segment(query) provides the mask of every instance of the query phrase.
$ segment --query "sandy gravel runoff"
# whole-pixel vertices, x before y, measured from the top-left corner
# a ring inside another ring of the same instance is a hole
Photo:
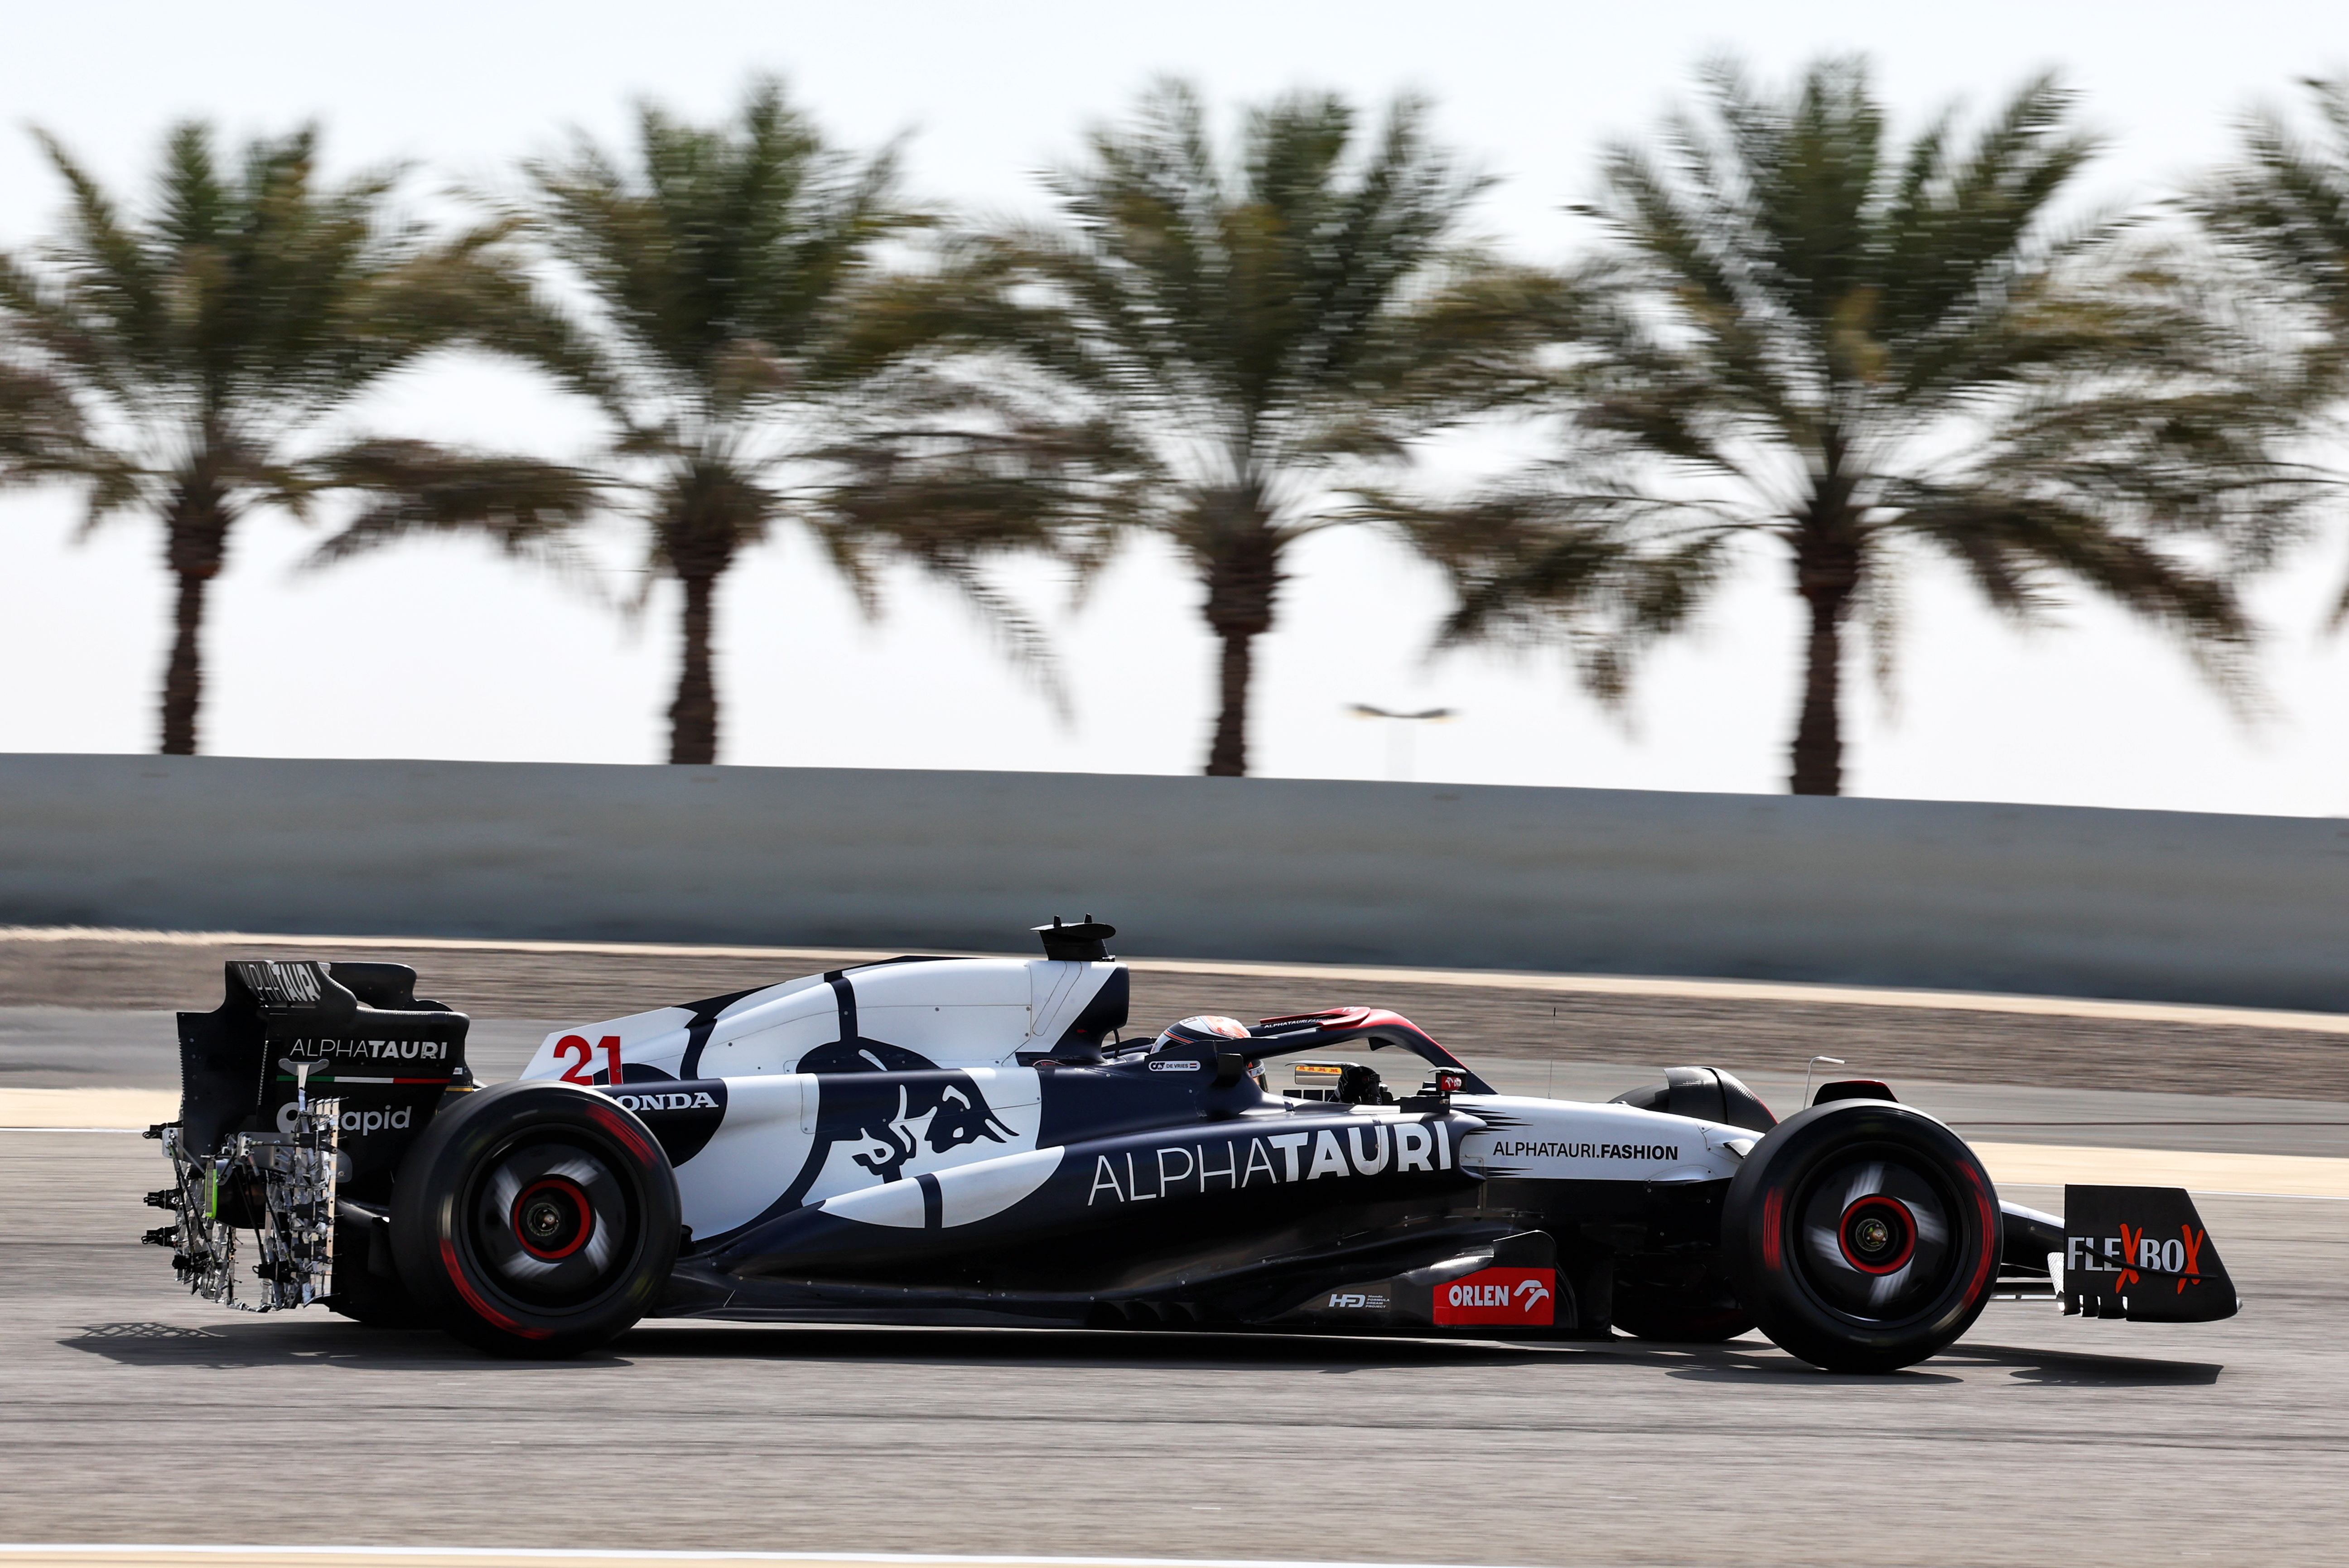
[[[1190,1012],[1219,1012],[1247,1019],[1362,1002],[1392,1007],[1470,1058],[1712,1063],[1748,1075],[1795,1071],[1813,1054],[1841,1057],[1869,1075],[1971,1083],[2349,1101],[2349,1017],[2022,998],[1952,997],[1828,987],[1576,977],[1211,964],[1133,959],[1133,1026],[1152,1031]],[[0,1007],[50,1005],[88,1009],[209,1009],[219,1002],[222,963],[229,958],[361,958],[409,962],[419,971],[419,990],[480,1019],[592,1020],[773,982],[873,955],[776,950],[667,948],[647,944],[531,944],[43,931],[0,933]]]

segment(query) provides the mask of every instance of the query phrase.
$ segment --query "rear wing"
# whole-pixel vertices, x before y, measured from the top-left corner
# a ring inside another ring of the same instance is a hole
[[[181,1145],[199,1158],[207,1158],[237,1132],[290,1133],[302,1078],[311,1097],[340,1100],[340,1148],[349,1160],[345,1179],[391,1168],[450,1087],[471,1086],[463,1058],[468,1016],[414,995],[415,971],[405,965],[375,962],[233,961],[225,964],[225,1000],[214,1012],[177,1015],[181,1068]]]
[[[2230,1277],[2187,1191],[2172,1188],[2069,1185],[2065,1186],[2064,1252],[2052,1258],[2065,1314],[2157,1322],[2206,1322],[2232,1317],[2240,1304]]]

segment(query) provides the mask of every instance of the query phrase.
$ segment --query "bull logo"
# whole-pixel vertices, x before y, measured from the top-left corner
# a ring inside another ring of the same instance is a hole
[[[849,1163],[882,1183],[902,1179],[906,1165],[924,1154],[941,1155],[982,1141],[1014,1144],[1020,1135],[998,1116],[975,1079],[966,1072],[942,1068],[914,1051],[866,1038],[820,1046],[802,1058],[797,1071],[818,1075],[818,1105],[812,1141],[801,1171],[777,1209],[797,1207],[823,1176],[836,1150],[844,1150]]]

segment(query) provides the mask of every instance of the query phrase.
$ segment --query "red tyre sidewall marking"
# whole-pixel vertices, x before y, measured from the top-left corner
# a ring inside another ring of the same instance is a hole
[[[653,1164],[653,1150],[640,1133],[612,1111],[597,1106],[589,1112],[593,1120],[616,1139],[643,1167]]]
[[[468,1280],[451,1238],[444,1236],[440,1240],[444,1270],[467,1305],[481,1317],[498,1328],[528,1339],[544,1339],[551,1336],[550,1331],[526,1326],[516,1323],[483,1299]]]
[[[1968,1301],[1978,1299],[1990,1284],[2003,1249],[1992,1240],[2003,1236],[1996,1203],[1985,1189],[1983,1178],[1972,1162],[1969,1159],[1960,1167],[1976,1201],[1982,1237],[1982,1256],[1968,1291]]]

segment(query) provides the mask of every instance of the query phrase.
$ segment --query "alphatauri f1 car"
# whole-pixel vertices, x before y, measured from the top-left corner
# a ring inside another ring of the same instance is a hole
[[[180,1016],[182,1113],[158,1128],[176,1179],[148,1199],[175,1217],[150,1233],[196,1294],[253,1311],[319,1303],[367,1323],[434,1325],[499,1354],[574,1355],[650,1316],[761,1320],[1207,1328],[1719,1341],[1753,1329],[1823,1368],[1883,1372],[1930,1356],[1961,1336],[1995,1293],[2059,1296],[2066,1313],[2137,1320],[2208,1321],[2237,1311],[2235,1290],[2184,1191],[2072,1187],[2064,1219],[2001,1202],[1982,1163],[1957,1135],[1872,1081],[1831,1083],[1784,1123],[1730,1073],[1686,1066],[1603,1104],[1505,1096],[1399,1013],[1356,1005],[1246,1023],[1207,1015],[1129,1036],[1129,971],[1104,951],[1114,929],[1087,919],[1041,927],[1041,960],[904,957],[555,1032],[516,1081],[479,1089],[463,1063],[467,1016],[414,994],[414,971],[388,962],[230,961],[222,1007]],[[1401,1095],[1353,1053],[1415,1056]]]

